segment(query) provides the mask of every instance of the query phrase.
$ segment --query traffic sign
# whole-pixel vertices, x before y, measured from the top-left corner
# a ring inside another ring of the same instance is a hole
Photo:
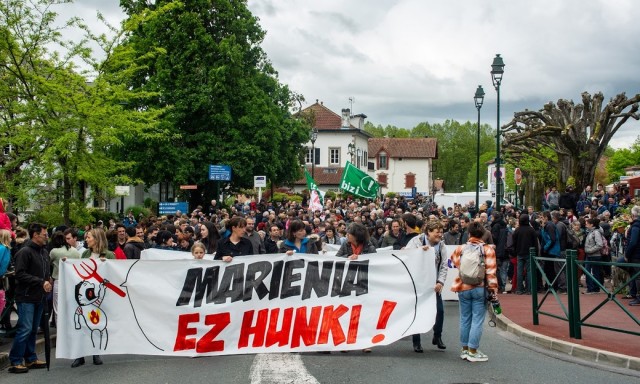
[[[267,184],[267,181],[266,176],[254,176],[254,188],[266,188]]]
[[[231,166],[227,165],[209,165],[209,180],[222,181],[231,181],[231,174],[232,176]]]
[[[159,214],[163,215],[164,214],[175,214],[178,210],[184,213],[188,212],[188,202],[159,202]]]
[[[180,188],[182,190],[197,190],[197,185],[181,185]]]
[[[514,177],[516,185],[520,186],[522,181],[522,173],[520,169],[521,168],[515,168],[514,175]]]

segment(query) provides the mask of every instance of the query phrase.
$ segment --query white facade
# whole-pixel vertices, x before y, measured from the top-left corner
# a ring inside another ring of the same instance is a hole
[[[387,174],[387,183],[386,187],[381,186],[381,192],[385,194],[388,192],[395,192],[405,196],[411,196],[412,189],[406,187],[407,175],[414,175],[415,181],[416,192],[424,196],[431,195],[432,188],[431,169],[432,159],[426,158],[393,158],[387,157],[388,165],[388,169],[377,169],[369,174],[375,174],[374,179],[379,181],[379,174]],[[376,158],[370,158],[369,161],[375,163],[377,168],[378,162]]]

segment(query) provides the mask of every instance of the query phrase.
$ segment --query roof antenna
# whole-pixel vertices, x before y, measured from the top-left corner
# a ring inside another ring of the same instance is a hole
[[[352,114],[354,113],[353,108],[353,103],[355,102],[355,98],[353,97],[349,97],[350,109],[350,110]]]

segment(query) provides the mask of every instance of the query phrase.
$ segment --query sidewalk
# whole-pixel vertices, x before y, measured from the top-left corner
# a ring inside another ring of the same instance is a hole
[[[496,322],[499,327],[512,333],[523,339],[545,348],[586,360],[622,368],[631,369],[640,371],[640,336],[584,326],[581,327],[582,339],[574,339],[569,337],[569,322],[545,315],[539,314],[539,325],[533,325],[532,302],[532,297],[528,295],[500,294],[499,298],[503,311],[502,315],[497,316]],[[605,326],[631,331],[640,332],[640,326],[636,323],[616,304],[612,302],[608,302],[586,321],[590,324]],[[580,294],[580,313],[583,318],[593,309],[606,299],[605,293],[590,295]],[[539,310],[565,317],[561,307],[553,295],[549,294]],[[618,299],[626,309],[636,317],[640,319],[640,307],[634,307],[628,306],[629,300],[623,300],[619,294]],[[566,308],[567,302],[567,295],[559,295],[560,299]],[[538,294],[539,303],[543,298],[545,294]]]

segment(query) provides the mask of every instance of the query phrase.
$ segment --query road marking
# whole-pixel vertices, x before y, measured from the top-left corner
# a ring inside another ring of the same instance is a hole
[[[299,354],[291,353],[286,354],[257,354],[251,367],[250,376],[251,384],[291,383],[312,384],[319,384],[319,381],[307,371]]]

